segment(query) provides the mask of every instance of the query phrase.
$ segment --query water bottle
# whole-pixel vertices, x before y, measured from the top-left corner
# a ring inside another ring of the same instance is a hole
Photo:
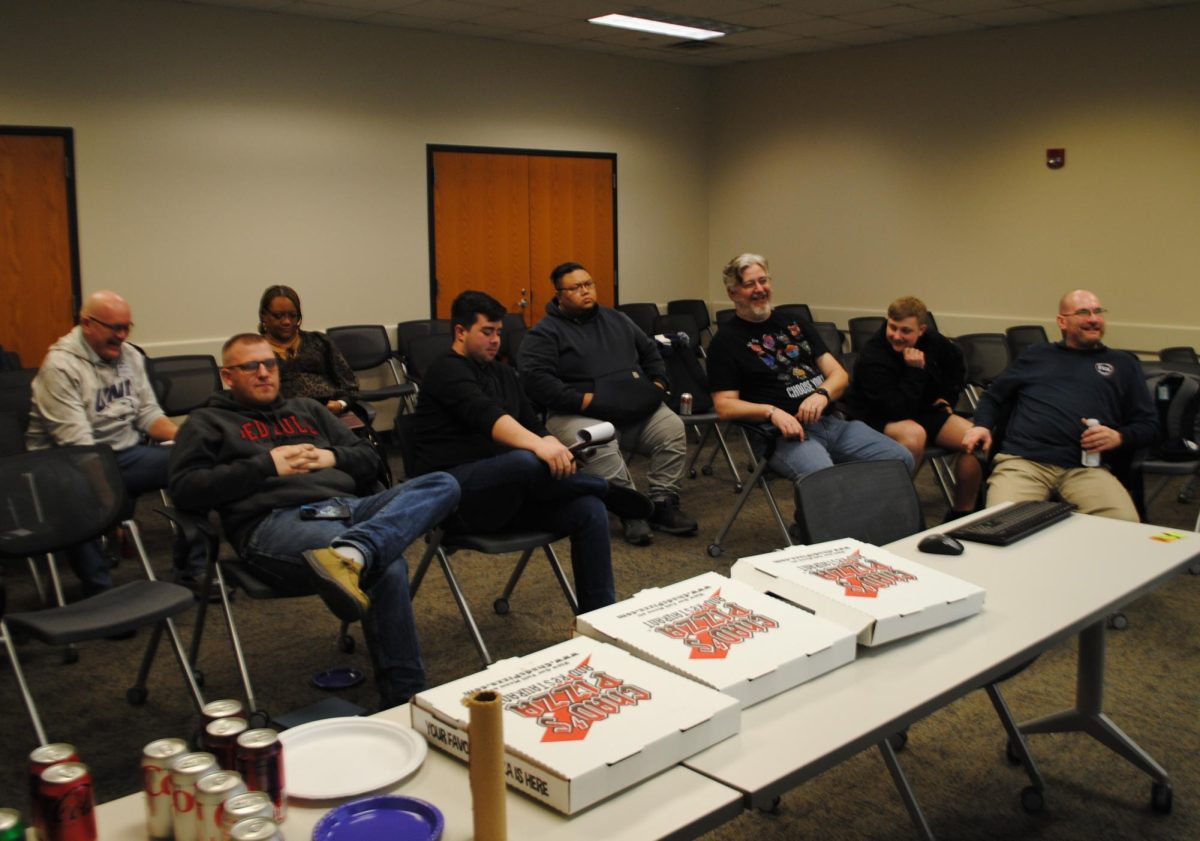
[[[1089,452],[1085,450],[1081,450],[1081,464],[1085,467],[1099,467],[1101,463],[1101,454],[1098,452]],[[1088,428],[1099,426],[1099,420],[1094,418],[1089,418],[1084,421]]]

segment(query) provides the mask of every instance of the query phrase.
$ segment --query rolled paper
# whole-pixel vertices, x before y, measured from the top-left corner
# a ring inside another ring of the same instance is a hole
[[[475,841],[507,841],[505,762],[501,693],[491,690],[479,690],[463,700],[469,711],[469,781],[472,797]]]
[[[576,432],[579,445],[594,446],[606,443],[614,438],[616,434],[615,426],[610,422],[601,422],[582,429]]]

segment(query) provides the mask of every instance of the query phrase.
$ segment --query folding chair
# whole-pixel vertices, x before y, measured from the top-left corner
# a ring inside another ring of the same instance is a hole
[[[1172,372],[1147,375],[1146,380],[1151,396],[1159,410],[1160,424],[1160,445],[1140,463],[1141,473],[1163,477],[1145,499],[1146,508],[1157,498],[1172,477],[1181,476],[1190,477],[1178,496],[1178,502],[1185,504],[1194,499],[1196,487],[1200,480],[1200,459],[1190,458],[1184,442],[1200,443],[1200,413],[1190,418],[1191,428],[1186,428],[1189,413],[1200,399],[1200,375]],[[1200,560],[1188,568],[1194,574],[1200,574]],[[1200,532],[1200,510],[1193,529]]]
[[[177,355],[147,359],[147,373],[161,408],[170,417],[182,416],[204,406],[212,395],[223,389],[219,368],[215,359],[208,355]]]
[[[657,305],[653,303],[630,303],[618,305],[616,309],[625,314],[648,336],[652,336],[654,331],[654,322],[660,315]]]
[[[52,448],[0,458],[0,559],[13,559],[54,552],[102,535],[126,514],[129,505],[114,453],[106,446]],[[204,702],[171,618],[193,607],[193,593],[185,587],[155,579],[135,523],[128,519],[124,525],[131,530],[147,579],[126,583],[66,606],[25,613],[0,614],[0,633],[40,745],[48,740],[13,646],[9,629],[52,645],[67,645],[122,634],[153,623],[167,632],[198,713]],[[146,700],[143,692],[128,691],[127,698],[134,705]]]
[[[453,336],[449,334],[434,333],[422,336],[413,336],[408,345],[404,362],[407,375],[418,388],[428,368],[439,358],[451,349],[453,341]]]
[[[345,357],[351,368],[356,373],[380,369],[391,373],[394,383],[373,389],[360,389],[357,400],[369,403],[386,401],[394,398],[399,400],[402,407],[407,404],[411,407],[415,398],[416,389],[411,383],[405,382],[392,351],[386,330],[381,324],[340,326],[329,328],[326,332],[327,337]]]
[[[768,466],[780,436],[777,429],[771,424],[749,424],[740,422],[735,425],[742,434],[743,441],[751,461],[750,474],[745,480],[736,500],[713,541],[707,548],[710,557],[718,559],[724,552],[723,543],[738,516],[755,488],[761,489],[766,498],[774,518],[781,532],[785,546],[794,545],[786,523],[770,488],[769,481],[777,476]],[[752,437],[758,441],[761,452],[757,452],[751,441]]]
[[[866,316],[848,319],[848,331],[850,339],[850,351],[860,352],[867,342],[886,322],[886,318],[879,316]]]
[[[692,317],[701,338],[706,332],[711,340],[713,334],[712,321],[710,315],[708,304],[700,299],[679,299],[667,302],[667,315],[686,315]]]
[[[1050,342],[1043,325],[1016,325],[1006,329],[1004,334],[1010,360],[1016,360],[1028,348],[1036,344]]]
[[[1166,347],[1159,351],[1159,358],[1162,362],[1173,363],[1181,363],[1193,365],[1200,365],[1200,357],[1198,357],[1195,349],[1189,346]]]
[[[880,546],[923,530],[925,526],[917,493],[903,463],[897,460],[844,462],[800,477],[795,484],[798,529],[808,544],[850,537]],[[1008,756],[1024,766],[1032,784],[1020,795],[1026,810],[1035,811],[1041,808],[1044,781],[1028,749],[1027,744],[998,688],[998,683],[1017,674],[1030,664],[1032,660],[984,687],[1009,738]],[[927,837],[932,837],[913,792],[895,754],[907,741],[906,730],[877,744],[903,800],[914,821]]]
[[[834,322],[822,321],[824,322],[811,322],[828,349],[841,364],[843,357],[843,335]],[[852,374],[852,370],[847,372]]]
[[[991,383],[1010,363],[1010,356],[1005,335],[998,333],[974,333],[955,337],[954,341],[963,352],[967,371],[967,382],[965,392],[972,409],[977,408],[981,394]]]
[[[810,307],[806,304],[785,304],[772,307],[773,312],[789,318],[800,318],[811,323],[814,319]]]
[[[570,535],[563,533],[537,530],[521,531],[514,530],[491,534],[468,534],[448,532],[440,526],[430,535],[428,545],[420,560],[410,584],[410,597],[414,600],[431,563],[436,558],[484,667],[493,662],[454,571],[449,555],[459,549],[470,550],[489,555],[496,555],[520,552],[520,557],[502,593],[492,604],[496,614],[504,615],[509,612],[509,601],[534,551],[541,548],[573,614],[578,612],[578,601],[559,560],[551,544]],[[412,415],[397,417],[396,436],[407,475],[411,476],[413,462]]]

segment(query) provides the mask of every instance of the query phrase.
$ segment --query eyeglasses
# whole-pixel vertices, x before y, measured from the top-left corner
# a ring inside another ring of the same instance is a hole
[[[583,291],[590,291],[595,289],[596,285],[594,280],[588,280],[569,287],[559,287],[558,291],[562,293],[571,294]]]
[[[1067,313],[1063,313],[1064,316],[1073,316],[1083,318],[1095,316],[1104,316],[1108,311],[1106,308],[1100,307],[1090,309],[1083,308]]]
[[[276,321],[280,322],[287,321],[298,322],[302,317],[300,313],[296,311],[275,312],[270,310],[265,311],[269,317]]]
[[[759,278],[753,279],[740,280],[738,284],[740,288],[748,290],[753,289],[757,286],[768,286],[771,282],[771,276],[765,275]]]
[[[135,325],[131,322],[114,324],[106,322],[92,316],[84,316],[88,320],[94,322],[117,334],[124,333],[129,333]]]
[[[240,364],[223,366],[228,370],[238,370],[245,374],[252,375],[257,374],[259,367],[264,366],[268,372],[274,371],[278,365],[278,360],[274,357],[267,359],[246,362]]]

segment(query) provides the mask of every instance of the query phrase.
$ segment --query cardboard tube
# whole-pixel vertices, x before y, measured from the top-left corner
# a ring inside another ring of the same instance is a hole
[[[463,700],[470,713],[468,731],[470,740],[469,757],[469,780],[473,803],[474,841],[507,841],[505,762],[501,693],[491,690],[480,690]]]

